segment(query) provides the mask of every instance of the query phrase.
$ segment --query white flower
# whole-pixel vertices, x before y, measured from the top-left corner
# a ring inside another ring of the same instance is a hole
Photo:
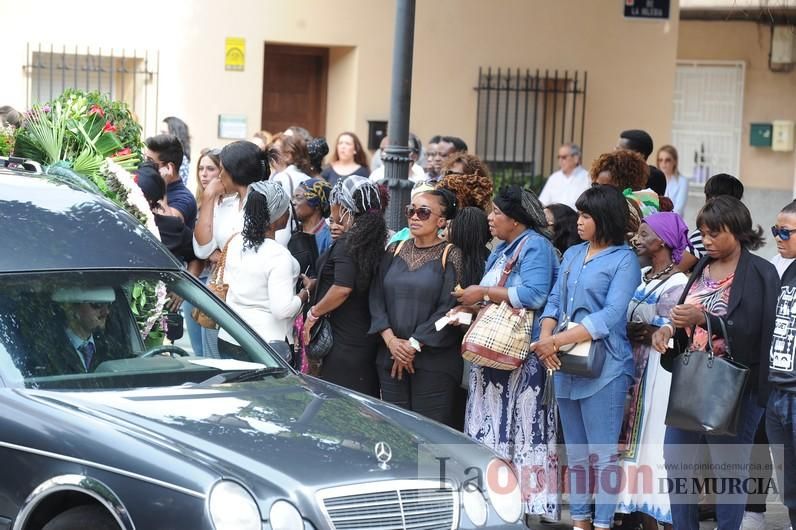
[[[159,232],[155,223],[154,216],[151,211],[148,203],[141,189],[134,180],[131,174],[108,157],[104,163],[103,173],[115,178],[119,183],[127,192],[127,203],[140,211],[146,218],[146,226],[153,236],[159,240]]]

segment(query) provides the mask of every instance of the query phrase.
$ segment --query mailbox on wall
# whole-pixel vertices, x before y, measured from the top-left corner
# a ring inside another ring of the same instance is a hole
[[[751,123],[750,128],[750,146],[755,147],[771,147],[772,143],[772,123]]]

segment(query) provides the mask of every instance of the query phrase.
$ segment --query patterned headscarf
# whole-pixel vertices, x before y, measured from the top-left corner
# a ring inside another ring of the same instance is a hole
[[[304,191],[305,199],[310,207],[320,210],[323,217],[328,217],[330,210],[330,194],[332,187],[324,178],[312,178],[300,184]]]
[[[330,205],[339,204],[356,216],[369,211],[380,210],[381,206],[379,196],[379,191],[376,185],[366,178],[357,175],[353,175],[341,180],[338,180],[331,192],[330,197]],[[358,204],[353,195],[357,190],[362,190]],[[367,188],[372,188],[372,193],[367,193]],[[374,196],[376,200],[375,204],[371,200]]]
[[[279,219],[288,209],[290,205],[290,199],[280,183],[273,181],[257,181],[249,185],[249,194],[253,191],[261,194],[265,196],[267,203],[269,216],[272,221]]]
[[[494,200],[495,205],[507,216],[524,225],[535,230],[545,236],[551,239],[552,235],[548,228],[543,206],[534,192],[530,190],[521,188],[515,185],[503,188],[498,196]]]

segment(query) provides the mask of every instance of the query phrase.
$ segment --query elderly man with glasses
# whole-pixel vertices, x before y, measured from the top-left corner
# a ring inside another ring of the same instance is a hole
[[[550,175],[539,197],[544,206],[557,203],[564,204],[574,209],[578,197],[591,186],[591,180],[588,171],[581,166],[581,151],[579,145],[572,143],[566,143],[559,148],[558,157],[559,170]]]

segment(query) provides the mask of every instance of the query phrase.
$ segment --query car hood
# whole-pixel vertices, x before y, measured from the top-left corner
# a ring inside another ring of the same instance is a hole
[[[294,497],[299,489],[308,494],[327,487],[374,481],[418,478],[439,479],[441,468],[446,479],[460,482],[470,466],[485,467],[494,454],[449,428],[386,404],[310,377],[291,374],[256,382],[218,385],[210,388],[175,387],[113,392],[38,392],[38,399],[49,400],[105,423],[122,434],[178,453],[191,465],[209,466],[220,477],[239,479],[262,500],[275,497]],[[389,446],[389,460],[382,454],[378,459],[376,446],[383,442]]]

